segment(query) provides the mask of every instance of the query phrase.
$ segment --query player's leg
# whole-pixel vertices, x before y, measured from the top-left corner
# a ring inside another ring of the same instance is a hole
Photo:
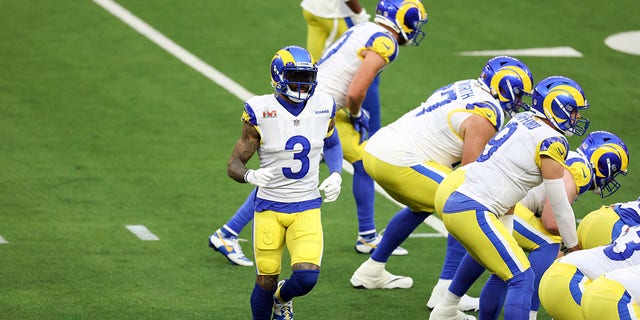
[[[450,172],[450,168],[431,162],[412,167],[404,167],[391,165],[374,157],[365,151],[363,156],[366,169],[371,175],[391,197],[408,206],[394,215],[386,227],[384,236],[372,254],[371,258],[364,262],[353,274],[351,282],[355,287],[371,289],[376,288],[410,288],[414,281],[408,277],[396,276],[386,271],[384,266],[394,251],[433,211],[433,197],[440,181]]]
[[[319,60],[325,47],[325,43],[329,35],[333,19],[320,18],[307,11],[302,9],[303,16],[307,24],[306,50],[307,49],[316,63]]]
[[[291,258],[291,264],[292,272],[289,278],[279,282],[277,290],[275,294],[276,307],[274,311],[274,319],[279,319],[278,317],[288,314],[293,318],[292,304],[291,302],[293,298],[305,295],[311,291],[315,286],[318,280],[323,249],[323,233],[322,229],[320,209],[312,209],[300,213],[290,214],[282,219],[288,227],[286,233],[287,245]]]
[[[640,307],[638,303],[630,294],[622,283],[605,277],[600,277],[596,279],[585,289],[582,300],[582,314],[586,320],[592,320],[609,319],[613,320],[624,319],[640,319]]]
[[[277,213],[272,211],[256,212],[253,228],[254,250],[257,274],[256,279],[256,284],[253,289],[250,301],[252,312],[254,319],[271,319],[274,302],[274,295],[276,291],[278,277],[281,272],[281,263],[284,246],[285,229],[278,221]]]
[[[455,191],[448,199],[443,207],[443,221],[449,232],[460,241],[474,259],[483,265],[491,272],[501,278],[507,285],[507,293],[505,301],[505,318],[512,319],[528,319],[533,289],[534,275],[530,268],[529,262],[524,252],[518,245],[512,234],[498,218],[477,202]]]
[[[444,262],[438,281],[432,290],[427,302],[427,307],[433,309],[441,300],[445,293],[450,289],[451,284],[460,289],[455,291],[460,293],[461,298],[458,304],[458,309],[462,311],[477,311],[479,308],[479,298],[468,296],[466,293],[473,283],[481,276],[485,269],[474,261],[471,257],[467,255],[464,248],[450,233],[447,237],[447,244]],[[463,269],[457,280],[453,281],[458,269]],[[465,255],[468,257],[469,262],[463,267],[462,262]],[[460,288],[467,288],[463,290]]]
[[[583,289],[592,282],[573,265],[559,262],[555,262],[549,267],[540,280],[539,291],[539,295],[541,303],[549,315],[558,320],[568,319],[579,320],[584,319],[581,312],[581,304],[583,293]]]
[[[530,317],[535,319],[540,306],[539,293],[539,284],[542,276],[558,256],[561,243],[561,238],[548,231],[540,219],[531,211],[518,203],[515,208],[514,229],[514,236],[519,246],[529,253],[528,258],[535,276],[534,285],[534,293],[532,297],[531,306]]]
[[[242,229],[253,219],[254,211],[254,206],[257,189],[255,187],[245,201],[236,212],[222,228],[217,229],[214,233],[209,236],[209,246],[226,257],[232,264],[243,266],[253,266],[253,262],[243,254],[242,250],[237,238]]]

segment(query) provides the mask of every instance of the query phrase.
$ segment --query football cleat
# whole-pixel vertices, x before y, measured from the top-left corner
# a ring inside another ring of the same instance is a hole
[[[404,276],[400,276],[394,275],[385,270],[383,265],[375,262],[370,259],[368,259],[355,271],[350,280],[351,284],[358,289],[402,289],[411,288],[413,284],[412,278]]]
[[[445,280],[439,279],[438,283],[434,287],[428,300],[427,305],[428,309],[433,309],[441,300],[448,289],[451,280]],[[471,297],[465,294],[461,298],[460,302],[458,304],[458,309],[465,312],[478,311],[479,309],[479,298],[475,297]]]
[[[215,251],[219,252],[223,255],[233,264],[241,266],[253,266],[253,262],[244,255],[241,248],[239,243],[237,237],[226,237],[218,228],[209,238],[209,247],[213,248]]]
[[[473,315],[468,315],[459,310],[455,306],[443,307],[437,306],[430,312],[429,320],[476,320],[476,317],[472,316]]]
[[[365,254],[371,254],[376,249],[378,244],[382,241],[382,234],[377,234],[373,240],[368,241],[360,236],[359,235],[355,245],[355,249],[358,253]],[[399,246],[392,252],[392,255],[399,256],[407,255],[409,251]]]
[[[274,294],[274,308],[272,318],[272,320],[293,320],[294,318],[293,310],[292,305],[292,301],[285,302],[281,302],[279,298]],[[286,280],[282,280],[278,282],[278,287],[276,292],[279,292],[280,288],[284,285],[285,281]]]

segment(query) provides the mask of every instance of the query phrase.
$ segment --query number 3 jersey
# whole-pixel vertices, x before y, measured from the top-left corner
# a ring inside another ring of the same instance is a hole
[[[545,123],[531,112],[523,112],[515,115],[488,143],[482,153],[476,161],[466,166],[465,182],[456,190],[480,203],[499,216],[504,215],[508,210],[525,196],[529,190],[543,182],[540,167],[541,156],[547,156],[564,165],[569,147],[567,139],[560,133]]]
[[[498,130],[504,123],[504,114],[497,100],[490,95],[488,87],[479,81],[474,79],[455,82],[437,90],[423,103],[394,122],[382,128],[372,136],[365,147],[367,152],[379,159],[393,165],[407,167],[422,164],[426,161],[434,161],[443,165],[452,167],[461,160],[463,144],[463,140],[458,133],[461,125],[471,114],[478,114],[486,119]]]
[[[262,202],[266,207],[255,211],[270,210],[289,213],[292,208],[289,204],[314,200],[310,208],[297,208],[293,211],[303,211],[308,209],[320,207],[320,194],[317,187],[319,183],[319,166],[324,139],[328,134],[329,123],[335,115],[336,110],[334,101],[331,96],[317,90],[308,101],[302,110],[288,109],[281,104],[274,94],[253,97],[246,102],[242,121],[254,125],[261,137],[261,141],[258,152],[261,167],[273,167],[278,168],[275,178],[265,187],[258,188],[257,198],[267,200]]]

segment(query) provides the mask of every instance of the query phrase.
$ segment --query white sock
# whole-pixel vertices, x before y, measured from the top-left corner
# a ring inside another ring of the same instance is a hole
[[[441,288],[443,288],[443,292],[444,291],[448,290],[449,285],[452,283],[452,279],[445,279],[439,278],[437,283],[435,287]]]
[[[529,316],[529,320],[537,320],[537,311],[531,310]]]

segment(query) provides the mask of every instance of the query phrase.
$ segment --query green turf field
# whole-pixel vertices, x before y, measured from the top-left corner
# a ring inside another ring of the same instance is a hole
[[[226,162],[239,135],[242,100],[150,41],[91,0],[0,0],[0,207],[0,319],[249,319],[254,269],[233,266],[207,246],[207,236],[228,219],[252,188],[233,181],[226,176]],[[461,1],[425,1],[430,21],[424,29],[428,36],[419,48],[402,48],[399,59],[382,75],[383,125],[390,122],[425,99],[430,92],[454,80],[477,77],[489,56],[463,56],[460,52],[483,50],[570,47],[581,53],[582,57],[519,57],[530,67],[537,81],[552,75],[565,75],[580,82],[592,107],[583,114],[593,120],[590,130],[610,130],[623,138],[631,151],[630,175],[620,179],[624,187],[606,200],[588,193],[574,206],[578,217],[603,204],[634,199],[639,195],[636,153],[640,148],[640,108],[637,104],[640,57],[611,50],[603,42],[611,34],[639,29],[640,6],[633,0],[609,1]],[[253,94],[271,93],[268,71],[270,59],[277,49],[292,44],[304,46],[306,29],[298,1],[269,1],[117,0],[120,5],[170,39]],[[352,273],[367,257],[354,252],[357,228],[350,176],[345,174],[340,200],[324,206],[325,248],[320,282],[312,293],[294,301],[297,319],[428,319],[426,299],[437,279],[445,250],[445,238],[409,238],[403,245],[411,254],[389,259],[388,271],[414,277],[414,287],[407,290],[354,290],[348,281]],[[376,205],[379,230],[400,207],[379,196]],[[125,227],[144,224],[160,241],[141,241]],[[375,0],[361,0],[371,14],[375,10]],[[436,233],[425,224],[416,233]],[[252,256],[250,243],[244,242],[245,253]],[[250,227],[240,237],[250,239]],[[580,138],[569,139],[575,149]],[[478,295],[481,282],[470,293]],[[543,311],[538,319],[549,318]]]

